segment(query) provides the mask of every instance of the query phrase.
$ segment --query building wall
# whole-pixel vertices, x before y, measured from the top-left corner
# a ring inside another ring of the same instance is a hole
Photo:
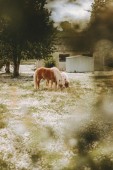
[[[61,49],[58,51],[53,53],[52,56],[55,58],[57,66],[60,70],[65,71],[66,69],[66,61],[62,62],[59,61],[59,55],[61,54],[65,54],[63,55],[68,54],[69,54],[69,56],[77,55],[78,54],[74,51],[70,51],[65,49],[64,51],[64,47],[62,51]]]
[[[67,57],[66,60],[66,71],[69,72],[90,72],[94,71],[94,61],[93,57],[81,56],[75,56],[71,57]]]

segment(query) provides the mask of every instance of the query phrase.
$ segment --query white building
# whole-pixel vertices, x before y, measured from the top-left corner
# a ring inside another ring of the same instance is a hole
[[[95,58],[86,56],[78,55],[77,56],[73,56],[69,57],[66,58],[66,71],[69,72],[90,72],[94,71],[94,59]]]

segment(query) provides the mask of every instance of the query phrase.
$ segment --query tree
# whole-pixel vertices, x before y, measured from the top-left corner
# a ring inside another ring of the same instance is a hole
[[[108,39],[112,41],[113,41],[113,16],[112,18],[113,14],[113,5],[110,0],[95,0],[93,4],[92,3],[92,8],[90,21],[86,32],[87,37],[92,40],[92,43],[90,44],[95,44],[95,42],[101,39]]]
[[[100,15],[102,10],[104,10],[106,2],[105,4],[105,0],[94,0],[94,3],[92,5],[92,9],[90,21],[91,23],[95,22],[95,21]]]
[[[36,55],[34,56],[37,58],[42,58],[44,57],[53,51],[54,43],[55,28],[53,26],[53,22],[50,18],[51,12],[47,11],[49,10],[45,8],[46,2],[47,4],[46,0],[0,0],[0,17],[1,21],[4,21],[2,25],[2,28],[0,32],[0,36],[3,42],[8,43],[12,46],[13,55],[14,71],[14,76],[18,76],[19,74],[19,67],[22,57],[21,53],[25,50],[29,51],[28,48],[28,44],[35,44],[35,50],[37,46],[38,51]]]
[[[113,7],[112,0],[94,0],[94,2],[92,4],[92,10],[88,12],[91,12],[91,15],[89,23],[88,23],[86,28],[81,32],[83,36],[84,37],[80,40],[80,44],[84,43],[83,44],[83,46],[90,51],[91,54],[93,54],[94,49],[95,45],[98,41],[102,39],[106,39],[112,41],[113,41],[113,11]]]
[[[1,40],[0,43],[0,59],[2,64],[1,67],[4,65],[7,67],[5,69],[6,73],[10,73],[10,61],[12,61],[12,48],[10,44],[2,42]]]

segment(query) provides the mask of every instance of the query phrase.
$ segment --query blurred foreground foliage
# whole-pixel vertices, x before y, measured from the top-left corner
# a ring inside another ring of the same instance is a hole
[[[95,112],[93,113],[88,121],[82,124],[80,128],[72,134],[72,138],[75,142],[73,143],[72,150],[74,154],[71,161],[70,162],[69,167],[64,168],[63,170],[113,170],[113,151],[112,147],[113,139],[113,116],[111,115],[109,115],[109,109],[111,109],[110,107],[108,110],[108,112],[103,109],[104,105],[104,100],[101,98],[97,103],[95,106]],[[107,102],[108,108],[109,106],[109,104]],[[69,146],[70,148],[70,143]]]

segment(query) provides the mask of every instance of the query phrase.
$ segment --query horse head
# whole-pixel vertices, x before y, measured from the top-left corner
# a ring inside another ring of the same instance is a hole
[[[67,74],[64,72],[61,73],[62,79],[62,83],[64,88],[67,87],[65,88],[69,87],[69,80]]]

